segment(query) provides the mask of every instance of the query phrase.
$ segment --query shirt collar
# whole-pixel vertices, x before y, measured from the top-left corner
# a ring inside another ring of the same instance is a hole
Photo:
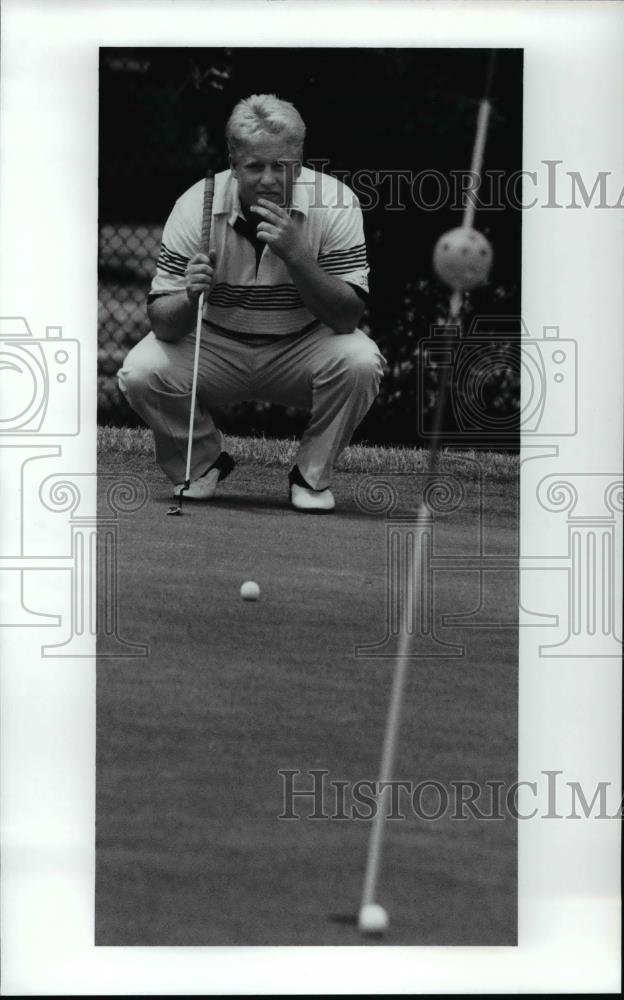
[[[225,182],[215,193],[214,199],[213,214],[228,214],[228,224],[233,225],[238,217],[244,218],[239,198],[238,183],[230,171],[226,171]],[[302,177],[306,169],[304,167],[293,187],[291,203],[291,210],[296,211],[307,217],[309,205],[309,186]]]

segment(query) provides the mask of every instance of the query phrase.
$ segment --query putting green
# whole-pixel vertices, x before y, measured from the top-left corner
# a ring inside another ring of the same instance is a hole
[[[387,632],[387,516],[361,511],[353,495],[363,476],[340,474],[335,481],[337,512],[322,517],[297,514],[287,507],[285,471],[248,466],[238,467],[211,504],[185,505],[183,518],[165,517],[172,495],[163,477],[143,463],[151,498],[138,512],[121,516],[118,558],[120,632],[126,640],[149,645],[148,658],[99,660],[97,702],[96,944],[101,945],[368,945],[348,919],[358,909],[370,824],[365,818],[306,818],[315,805],[309,798],[293,802],[300,819],[283,819],[285,771],[298,771],[297,787],[312,787],[311,769],[328,771],[324,782],[346,782],[347,798],[356,782],[376,779],[393,663],[392,658],[354,656],[354,647],[381,642]],[[396,779],[412,782],[434,781],[450,791],[452,781],[514,782],[517,762],[517,598],[514,572],[501,572],[488,592],[488,612],[507,627],[445,628],[439,616],[473,612],[479,603],[477,572],[456,567],[437,570],[434,576],[436,627],[446,642],[465,645],[465,655],[415,659],[411,664],[395,771]],[[513,820],[453,819],[451,807],[435,822],[416,815],[402,799],[404,819],[388,820],[378,900],[390,912],[390,928],[382,943],[392,945],[513,945],[516,940],[517,827]],[[462,507],[435,520],[435,556],[440,560],[475,554],[481,529],[488,554],[517,552],[517,512],[510,484],[468,489]],[[380,477],[399,483],[400,503],[394,514],[409,513],[419,496],[411,477]],[[238,594],[243,580],[255,580],[262,590],[259,602],[243,602]],[[326,815],[341,814],[335,785],[330,785],[323,804]],[[434,793],[422,799],[423,810],[436,809]]]

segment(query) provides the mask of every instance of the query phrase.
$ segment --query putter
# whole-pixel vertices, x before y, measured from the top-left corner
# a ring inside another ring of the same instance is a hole
[[[174,496],[174,502],[165,513],[169,516],[181,516],[183,512],[182,507],[184,492],[190,488],[190,474],[196,402],[199,360],[204,300],[204,291],[198,298],[193,372],[186,463],[185,480],[178,496]],[[208,171],[205,180],[200,247],[200,253],[209,256],[209,249],[211,226],[212,207],[214,191],[214,179],[212,171]]]

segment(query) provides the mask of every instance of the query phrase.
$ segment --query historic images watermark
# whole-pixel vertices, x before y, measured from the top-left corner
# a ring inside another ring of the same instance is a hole
[[[281,820],[348,821],[371,821],[381,809],[387,821],[401,821],[411,817],[428,822],[473,820],[488,821],[546,819],[622,819],[623,799],[611,782],[601,781],[589,788],[580,781],[563,779],[563,770],[541,770],[537,780],[520,780],[510,783],[500,780],[473,781],[464,778],[443,782],[430,778],[418,779],[395,779],[384,782],[369,778],[350,780],[330,777],[330,771],[321,767],[304,771],[284,768],[277,771],[280,780],[281,810],[277,818]]]
[[[93,657],[96,644],[98,656],[147,656],[147,646],[123,639],[119,627],[118,558],[120,515],[140,510],[148,499],[146,483],[137,475],[98,477],[106,486],[105,500],[99,518],[96,511],[96,473],[50,471],[50,460],[62,467],[62,444],[54,444],[49,440],[76,436],[80,429],[80,351],[78,341],[64,338],[60,326],[47,326],[44,338],[35,338],[24,316],[0,318],[0,374],[2,381],[0,427],[3,473],[3,518],[5,527],[0,562],[0,626],[54,628],[63,632],[60,641],[42,643],[41,653],[46,657]],[[63,616],[30,605],[28,584],[35,574],[60,573],[67,585],[66,592],[58,594],[59,607],[69,608]]]
[[[391,212],[400,212],[411,206],[427,213],[445,210],[463,212],[468,204],[480,212],[544,210],[624,209],[624,179],[608,171],[599,171],[589,177],[574,169],[568,169],[561,159],[540,160],[535,169],[508,172],[497,169],[484,169],[480,174],[464,168],[445,172],[431,168],[419,169],[374,169],[362,168],[352,171],[332,169],[328,159],[319,158],[306,161],[306,165],[321,174],[329,174],[348,186],[358,199],[363,212],[379,208]],[[322,205],[322,186],[312,183],[314,190],[312,205]]]

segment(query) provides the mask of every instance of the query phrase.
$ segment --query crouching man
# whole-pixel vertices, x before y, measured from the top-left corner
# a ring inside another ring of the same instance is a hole
[[[307,409],[311,415],[289,475],[289,502],[299,512],[330,512],[335,506],[330,488],[333,465],[377,396],[385,362],[374,342],[358,326],[368,296],[368,270],[361,209],[354,193],[337,179],[302,166],[305,125],[294,106],[271,95],[254,95],[236,104],[225,129],[231,168],[215,176],[209,255],[199,253],[205,180],[198,181],[177,200],[164,228],[161,252],[147,302],[152,331],[130,351],[117,377],[122,393],[153,431],[157,461],[179,494],[184,485],[198,300],[205,292],[197,391],[198,400],[192,446],[191,486],[183,495],[190,500],[209,500],[233,466],[210,410],[249,400]]]

